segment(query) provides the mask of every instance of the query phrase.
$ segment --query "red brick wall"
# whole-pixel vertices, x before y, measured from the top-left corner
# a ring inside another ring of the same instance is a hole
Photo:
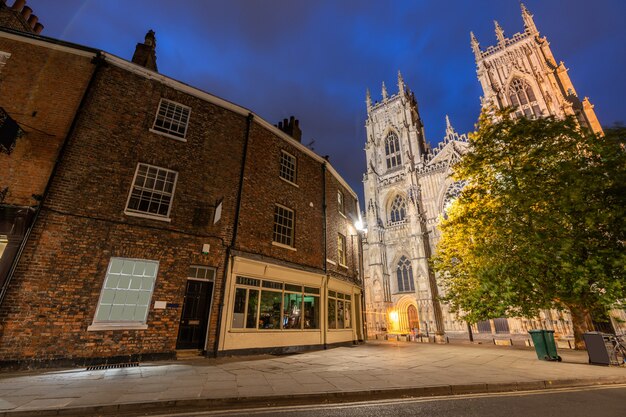
[[[359,243],[357,231],[354,225],[358,218],[357,201],[335,177],[328,173],[327,178],[326,194],[328,203],[327,214],[328,258],[338,264],[336,265],[329,264],[328,267],[329,274],[357,283],[358,281],[359,257]],[[345,266],[340,265],[338,261],[338,234],[341,233],[346,239],[346,262]],[[340,190],[344,197],[344,214],[340,214],[337,195]]]
[[[295,144],[277,137],[271,132],[255,123],[251,131],[245,175],[240,223],[240,231],[237,238],[237,248],[246,251],[314,268],[323,269],[323,224],[322,195],[323,180],[321,163],[296,148]],[[295,211],[295,251],[272,244],[275,207],[277,203]],[[281,150],[284,150],[297,158],[297,173],[296,186],[281,179],[279,175]]]
[[[0,360],[102,357],[130,354],[172,352],[175,347],[188,267],[193,264],[217,268],[209,347],[214,343],[224,264],[224,244],[230,244],[246,121],[244,117],[108,64],[98,72],[51,188],[50,193],[0,310],[3,327],[0,343]],[[146,330],[86,331],[94,316],[110,257],[126,257],[155,260],[160,262]],[[123,213],[138,161],[178,171],[178,178],[169,222],[127,216]],[[150,132],[161,96],[192,107],[186,143]],[[193,226],[196,207],[214,203],[223,197],[222,219],[215,225]],[[179,304],[178,308],[153,311],[155,299]],[[202,243],[211,243],[210,255],[201,255]]]
[[[68,132],[75,114],[94,68],[91,58],[7,38],[0,31],[0,50],[12,54],[6,64],[0,71],[0,104],[22,127],[26,134],[18,140],[15,148],[10,155],[0,153],[0,190],[8,187],[8,194],[3,202],[15,205],[35,205],[36,201],[32,198],[33,194],[41,195],[44,190],[60,147]]]

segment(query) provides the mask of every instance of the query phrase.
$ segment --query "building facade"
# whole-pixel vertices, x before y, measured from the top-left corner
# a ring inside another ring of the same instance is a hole
[[[364,187],[367,233],[363,251],[365,270],[366,304],[368,336],[389,333],[409,333],[440,336],[465,331],[464,323],[457,320],[438,300],[440,290],[435,275],[429,264],[429,259],[435,248],[438,237],[437,224],[446,206],[462,187],[450,179],[451,166],[462,154],[467,146],[467,137],[457,133],[446,116],[446,136],[439,146],[433,149],[427,145],[415,95],[406,86],[400,73],[398,73],[398,93],[389,95],[383,83],[382,101],[373,103],[369,94],[367,98],[366,145],[367,173],[363,177]]]
[[[354,343],[364,339],[359,238],[354,225],[360,211],[357,196],[328,162],[300,143],[301,130],[295,118],[275,126],[246,109],[156,72],[156,37],[151,30],[137,46],[132,63],[102,51],[38,36],[11,28],[0,28],[0,55],[6,57],[0,70],[0,106],[19,129],[8,153],[0,154],[0,189],[4,189],[3,211],[19,207],[33,213],[20,236],[12,236],[0,259],[7,264],[0,307],[0,365],[5,366],[43,366],[170,358],[183,351],[216,355],[310,349]]]
[[[384,85],[380,102],[373,104],[367,93],[366,147],[367,171],[364,177],[365,205],[368,233],[364,249],[367,327],[369,336],[390,333],[415,333],[468,338],[470,332],[476,337],[512,337],[526,335],[531,328],[553,328],[557,336],[568,337],[572,335],[571,319],[567,313],[545,310],[536,319],[510,319],[502,318],[480,322],[470,327],[449,313],[446,305],[438,305],[437,297],[442,292],[428,262],[439,240],[437,224],[445,212],[446,205],[461,191],[464,184],[452,181],[450,167],[467,148],[467,136],[456,133],[446,116],[446,136],[434,150],[428,148],[414,95],[408,91],[399,74],[397,94],[389,96]],[[581,125],[599,134],[602,130],[588,98],[579,99],[563,63],[556,63],[546,38],[541,36],[528,9],[521,4],[524,31],[507,38],[499,24],[495,23],[497,44],[483,50],[475,36],[471,33],[471,46],[476,59],[477,75],[483,89],[482,106],[486,109],[512,107],[517,117],[575,116]],[[619,319],[611,324],[616,328],[626,318],[622,310],[611,313]]]

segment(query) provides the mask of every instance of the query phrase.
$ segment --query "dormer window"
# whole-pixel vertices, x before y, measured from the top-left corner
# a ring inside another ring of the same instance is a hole
[[[401,165],[401,156],[399,142],[397,135],[394,133],[390,133],[387,137],[385,141],[385,146],[386,164],[388,170],[396,167]]]

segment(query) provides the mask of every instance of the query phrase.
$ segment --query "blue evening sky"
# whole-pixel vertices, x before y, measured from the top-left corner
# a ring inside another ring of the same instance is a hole
[[[136,42],[142,42],[148,29],[156,31],[158,71],[247,108],[274,124],[293,114],[300,120],[304,145],[316,140],[312,146],[318,154],[330,156],[331,163],[362,198],[362,174],[365,168],[365,90],[370,88],[373,100],[380,100],[381,82],[385,82],[390,94],[396,92],[397,71],[401,70],[406,83],[416,96],[428,140],[434,147],[444,135],[446,113],[459,132],[471,132],[479,114],[481,91],[469,42],[469,32],[473,30],[483,49],[495,43],[493,20],[497,19],[508,36],[523,30],[519,0],[397,0],[393,1],[347,0],[185,0],[27,0],[45,28],[42,35],[103,49],[130,61]],[[626,87],[624,80],[626,65],[626,38],[623,20],[626,15],[626,0],[528,0],[524,3],[534,15],[538,30],[549,39],[556,61],[564,61],[579,95],[590,97],[601,123],[606,127],[626,120]]]

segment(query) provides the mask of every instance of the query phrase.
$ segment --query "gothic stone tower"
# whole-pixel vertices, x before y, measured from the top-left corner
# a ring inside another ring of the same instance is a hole
[[[406,86],[398,72],[398,94],[389,96],[383,82],[382,101],[373,104],[368,90],[367,97],[366,146],[367,171],[363,178],[365,199],[367,233],[363,247],[368,328],[369,335],[388,333],[407,334],[413,331],[443,337],[444,332],[464,331],[464,325],[448,313],[446,306],[441,306],[437,300],[440,291],[434,274],[428,263],[438,238],[437,223],[447,202],[460,187],[449,179],[451,163],[457,159],[467,145],[467,137],[458,135],[448,122],[445,140],[434,150],[428,147],[415,96]]]
[[[497,44],[482,51],[476,37],[471,32],[471,46],[475,56],[478,77],[484,93],[483,106],[494,106],[498,108],[513,107],[518,116],[535,117],[555,116],[560,118],[570,115],[575,115],[579,123],[597,133],[602,131],[592,106],[587,97],[580,100],[568,75],[568,71],[563,62],[557,63],[553,56],[547,39],[541,36],[528,9],[521,3],[524,31],[507,38],[497,21],[494,22]]]

